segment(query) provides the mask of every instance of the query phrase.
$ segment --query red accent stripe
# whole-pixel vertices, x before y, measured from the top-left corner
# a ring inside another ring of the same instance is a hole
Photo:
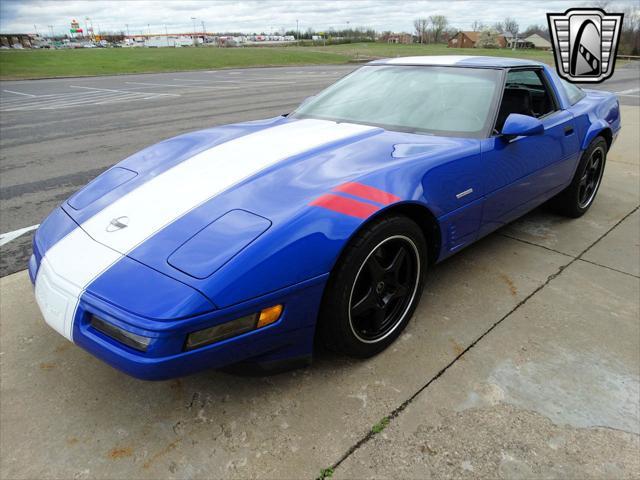
[[[386,205],[399,201],[400,197],[370,186],[354,182],[350,182],[341,185],[335,188],[335,191],[343,192],[352,195],[381,204]]]
[[[377,206],[341,196],[330,194],[325,194],[309,204],[347,215],[359,218],[367,218],[379,209]]]

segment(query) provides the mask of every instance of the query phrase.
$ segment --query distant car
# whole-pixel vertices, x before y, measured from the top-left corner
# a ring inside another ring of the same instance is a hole
[[[289,115],[188,133],[151,146],[112,167],[66,201],[43,222],[35,236],[29,270],[38,304],[48,325],[107,363],[139,378],[160,379],[244,362],[268,369],[311,359],[315,340],[354,357],[369,357],[388,347],[408,324],[421,296],[425,274],[431,266],[547,201],[568,217],[581,217],[594,202],[604,171],[607,154],[620,129],[620,109],[614,94],[581,89],[559,79],[549,66],[523,59],[444,56],[399,58],[371,62],[309,100]]]

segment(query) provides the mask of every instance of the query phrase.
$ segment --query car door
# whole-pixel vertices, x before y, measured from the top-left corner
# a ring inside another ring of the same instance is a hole
[[[486,198],[480,235],[486,234],[515,219],[546,200],[559,191],[571,180],[579,147],[579,143],[573,116],[569,111],[563,110],[542,68],[515,68],[507,72],[503,94],[495,125],[494,135],[482,141],[481,155],[485,172]],[[507,140],[499,134],[506,117],[512,113],[530,115],[540,119],[544,127],[543,134]]]

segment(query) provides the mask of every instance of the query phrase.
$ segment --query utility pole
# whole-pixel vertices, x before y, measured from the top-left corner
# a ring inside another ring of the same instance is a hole
[[[299,21],[300,20],[296,19],[296,39],[299,43],[300,40],[299,25]]]
[[[205,25],[204,21],[201,21],[203,36],[203,45],[205,42],[206,34]]]
[[[166,43],[168,47],[169,45],[168,30],[166,24],[164,26],[165,29]]]
[[[196,29],[196,17],[191,17],[191,19],[193,23],[192,38],[194,46],[197,46]]]
[[[148,35],[150,36],[151,35],[150,30],[150,24],[148,24]]]
[[[54,26],[52,25],[48,25],[48,26],[50,33],[51,38],[55,37],[54,36],[54,29],[53,31]]]

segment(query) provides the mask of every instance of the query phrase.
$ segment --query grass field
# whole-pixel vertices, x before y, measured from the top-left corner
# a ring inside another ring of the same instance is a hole
[[[443,45],[394,45],[375,43],[356,43],[339,45],[300,47],[194,48],[152,48],[90,49],[58,50],[16,50],[0,51],[0,79],[26,79],[67,76],[84,76],[195,70],[208,69],[259,66],[305,65],[314,64],[337,64],[374,58],[419,55],[444,55],[449,54],[472,55],[509,56],[530,58],[548,63],[553,62],[551,52],[524,50],[514,51],[507,49],[450,49]]]

